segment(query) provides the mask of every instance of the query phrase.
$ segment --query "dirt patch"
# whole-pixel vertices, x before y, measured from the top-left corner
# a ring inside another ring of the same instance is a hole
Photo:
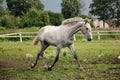
[[[0,62],[0,68],[7,68],[18,67],[22,67],[25,63],[26,65],[26,61],[22,61],[20,60],[21,61],[17,60],[3,60],[1,61]]]
[[[116,45],[117,44],[120,44],[120,40],[115,40]]]
[[[0,75],[0,80],[10,80],[16,76],[14,75],[18,72],[22,72],[30,70],[26,67],[28,67],[30,62],[29,61],[22,59],[24,60],[1,60],[0,63],[0,72],[1,70]]]

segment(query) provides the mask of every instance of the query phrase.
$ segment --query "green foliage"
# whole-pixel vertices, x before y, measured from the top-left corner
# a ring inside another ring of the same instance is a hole
[[[0,18],[3,14],[4,16],[4,10],[0,5]]]
[[[11,13],[12,15],[17,16],[21,16],[25,13],[28,12],[31,7],[35,7],[39,10],[43,10],[44,9],[44,5],[39,1],[41,0],[6,0],[8,8],[8,9]]]
[[[12,19],[12,17],[5,15],[1,17],[0,20],[0,25],[6,28],[14,28],[15,27],[14,23]]]
[[[0,26],[2,26],[6,28],[18,28],[20,25],[20,18],[18,17],[16,17],[8,15],[3,15],[5,16],[0,17]]]
[[[91,27],[94,28],[93,20],[91,20],[90,23]]]
[[[45,11],[37,10],[37,9],[33,7],[33,8],[30,9],[28,13],[27,11],[26,15],[25,13],[21,20],[21,22],[22,26],[20,27],[26,27],[39,26],[44,26],[50,24],[48,13]]]
[[[62,10],[61,11],[65,19],[66,17],[66,19],[69,18],[74,17],[78,15],[80,12],[80,6],[81,8],[80,0],[62,0],[61,7],[62,5]]]
[[[102,19],[107,19],[108,17],[108,9],[111,4],[111,1],[110,3],[111,0],[93,0],[93,1],[90,5],[91,10],[90,11],[91,14],[95,16],[98,16],[100,18],[98,19],[104,20]],[[98,4],[99,4],[99,5],[98,6]]]
[[[114,10],[113,8],[114,12],[113,14],[115,15],[116,22],[115,20],[115,22],[117,25],[118,27],[120,24],[120,0],[115,0],[115,5],[116,3]]]
[[[63,17],[60,13],[56,13],[49,11],[48,10],[49,19],[50,17],[50,22],[51,24],[56,26],[60,25],[63,19]]]
[[[5,16],[3,15],[8,15],[9,13],[9,11],[4,9],[5,8],[0,7],[0,17]]]
[[[0,17],[4,15],[8,14],[10,13],[1,6],[3,2],[3,0],[0,0]]]
[[[0,26],[0,32],[3,31],[5,31],[5,27]]]
[[[88,16],[83,14],[79,14],[78,16],[84,19],[86,18],[91,19],[93,18],[90,16]]]
[[[0,5],[3,1],[4,0],[0,0]]]
[[[31,7],[34,7],[39,10],[44,10],[44,6],[41,2],[40,0],[30,0]]]

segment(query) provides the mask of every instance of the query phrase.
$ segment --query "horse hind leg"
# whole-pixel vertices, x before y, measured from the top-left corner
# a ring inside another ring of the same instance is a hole
[[[50,45],[44,42],[44,43],[41,43],[41,50],[37,53],[37,56],[35,62],[31,64],[31,68],[34,68],[37,65],[37,62],[38,62],[40,54],[42,56],[42,59],[44,54],[45,49]],[[45,61],[44,62],[45,63]],[[44,59],[43,60],[44,60]]]

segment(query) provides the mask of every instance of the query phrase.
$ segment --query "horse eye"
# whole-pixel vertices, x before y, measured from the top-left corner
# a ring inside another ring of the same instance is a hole
[[[85,29],[88,30],[88,28]]]

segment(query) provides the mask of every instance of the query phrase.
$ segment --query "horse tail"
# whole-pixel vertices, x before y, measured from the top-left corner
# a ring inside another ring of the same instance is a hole
[[[38,35],[34,38],[33,43],[33,45],[37,45],[39,41],[39,39]]]

